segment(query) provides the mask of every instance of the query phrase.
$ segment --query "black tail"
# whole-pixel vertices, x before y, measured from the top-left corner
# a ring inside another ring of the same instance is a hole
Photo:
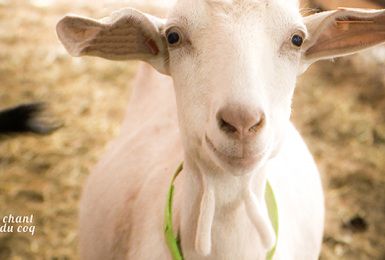
[[[55,130],[61,126],[56,123],[50,123],[46,121],[42,120],[41,116],[45,109],[45,105],[42,103],[33,103],[31,104],[26,104],[0,111],[0,134],[11,134],[32,133],[44,135],[52,133]]]

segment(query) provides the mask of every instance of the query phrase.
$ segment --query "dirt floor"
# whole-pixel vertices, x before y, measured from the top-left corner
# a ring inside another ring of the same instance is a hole
[[[82,185],[90,170],[103,151],[107,142],[117,134],[130,93],[130,81],[135,71],[136,63],[110,62],[94,58],[73,59],[68,56],[57,41],[54,30],[55,22],[67,12],[75,12],[95,16],[106,13],[81,6],[36,6],[39,1],[13,0],[0,0],[0,109],[24,102],[43,101],[50,103],[53,114],[64,122],[64,127],[48,137],[27,136],[0,140],[0,217],[11,214],[18,215],[34,214],[37,231],[35,235],[17,233],[0,235],[0,259],[77,259],[77,208]],[[322,62],[314,66],[300,78],[294,101],[293,119],[309,145],[321,170],[326,194],[327,218],[322,259],[327,260],[341,259],[358,260],[366,259],[385,260],[385,63],[369,61],[361,56],[331,62]]]

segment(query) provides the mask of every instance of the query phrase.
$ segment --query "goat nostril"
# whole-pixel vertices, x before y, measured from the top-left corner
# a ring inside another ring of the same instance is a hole
[[[229,133],[233,133],[237,132],[237,131],[236,127],[235,127],[229,123],[224,120],[225,119],[220,119],[219,122],[220,129],[225,132]]]
[[[246,107],[238,106],[232,105],[234,106],[228,106],[218,111],[216,115],[217,125],[220,131],[230,136],[234,136],[238,138],[244,138],[254,136],[264,127],[265,123],[265,115],[262,111],[255,109]]]
[[[258,122],[252,126],[249,130],[249,132],[256,133],[264,126],[265,120],[264,114],[262,114]]]

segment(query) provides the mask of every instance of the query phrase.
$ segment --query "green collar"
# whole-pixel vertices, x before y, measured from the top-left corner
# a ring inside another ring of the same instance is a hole
[[[173,229],[172,212],[174,185],[175,180],[184,167],[182,162],[177,169],[171,181],[171,182],[167,197],[167,203],[165,211],[165,235],[167,244],[171,254],[173,260],[184,260],[183,255],[180,246],[180,241],[177,236],[175,236]],[[276,236],[276,241],[272,249],[268,253],[265,260],[272,260],[276,249],[278,239],[279,221],[278,208],[275,196],[271,186],[267,180],[265,195],[265,201],[267,206],[268,214]]]

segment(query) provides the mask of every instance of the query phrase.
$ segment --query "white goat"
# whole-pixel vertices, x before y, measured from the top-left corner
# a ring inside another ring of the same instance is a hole
[[[175,182],[173,211],[174,231],[179,234],[181,250],[185,259],[265,259],[267,253],[278,239],[274,259],[317,259],[321,248],[324,217],[324,203],[320,179],[315,163],[304,142],[290,121],[291,103],[297,76],[315,61],[349,54],[385,42],[385,11],[343,9],[316,14],[303,18],[300,14],[297,0],[178,0],[166,21],[131,9],[124,9],[100,20],[96,20],[70,15],[60,21],[56,29],[60,39],[71,55],[92,55],[114,60],[140,59],[150,64],[163,75],[147,65],[142,65],[134,83],[135,87],[128,109],[121,136],[115,140],[88,180],[82,199],[80,211],[80,250],[82,259],[171,259],[164,232],[164,213],[170,181],[177,166],[184,160],[184,169]],[[279,231],[276,237],[268,216],[264,197],[267,180],[272,185],[279,211]]]

